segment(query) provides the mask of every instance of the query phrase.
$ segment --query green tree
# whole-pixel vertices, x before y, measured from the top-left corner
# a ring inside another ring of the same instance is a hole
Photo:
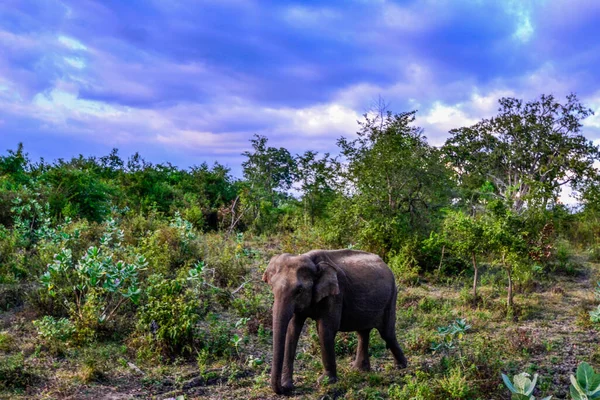
[[[263,136],[255,135],[251,141],[253,150],[242,153],[247,159],[242,163],[244,176],[247,183],[240,188],[240,206],[242,210],[238,212],[239,216],[244,214],[251,220],[247,223],[259,231],[272,228],[276,223],[283,210],[278,207],[288,199],[287,192],[291,187],[296,175],[296,164],[294,159],[286,148],[267,147],[268,139]]]
[[[543,95],[538,99],[528,102],[514,98],[500,98],[499,114],[495,117],[483,120],[473,126],[450,130],[451,136],[444,146],[444,151],[456,171],[461,185],[467,192],[466,197],[475,197],[479,188],[488,180],[493,183],[496,195],[508,203],[514,211],[519,212],[528,207],[537,206],[544,208],[558,197],[561,187],[565,185],[576,187],[595,174],[593,163],[599,153],[597,148],[581,134],[582,120],[592,114],[592,110],[585,108],[572,93],[566,99],[566,103],[560,103],[551,95]]]
[[[509,309],[513,307],[514,303],[513,288],[515,270],[530,268],[528,241],[529,234],[526,227],[525,218],[508,207],[501,201],[492,201],[488,207],[488,211],[484,216],[483,227],[487,249],[491,253],[494,258],[495,263],[501,266],[507,274],[508,283],[507,292],[507,305]]]
[[[477,299],[477,289],[479,270],[477,260],[484,252],[487,248],[484,233],[484,227],[480,217],[468,215],[461,211],[451,211],[446,216],[443,223],[443,230],[444,240],[449,246],[455,255],[468,264],[471,262],[474,270],[473,287],[473,296]]]
[[[17,184],[26,184],[29,180],[28,172],[29,164],[29,159],[27,153],[25,153],[23,143],[19,143],[16,151],[8,150],[8,156],[0,156],[0,178],[5,178],[10,182]]]
[[[439,209],[448,204],[451,192],[450,172],[442,162],[440,151],[428,144],[421,128],[414,126],[416,111],[395,114],[382,112],[374,117],[366,115],[355,140],[342,138],[337,141],[345,160],[346,169],[342,174],[343,181],[342,188],[347,205],[342,206],[339,212],[352,233],[357,228],[360,241],[368,248],[383,253],[393,249],[400,249],[404,238],[416,233],[427,234],[438,215]]]
[[[285,192],[290,189],[294,180],[296,167],[294,159],[286,148],[276,148],[267,146],[268,140],[265,136],[256,135],[251,140],[253,151],[247,151],[241,154],[248,159],[242,163],[244,176],[248,181],[253,189],[261,191],[269,198],[274,206],[276,205],[276,200],[278,192]]]
[[[297,177],[302,195],[302,201],[305,215],[310,219],[311,224],[315,224],[315,218],[322,217],[327,206],[335,196],[335,192],[333,188],[332,181],[335,175],[334,166],[336,164],[334,160],[330,158],[329,153],[324,154],[322,158],[317,157],[318,153],[313,151],[307,151],[302,155],[297,155],[296,159],[297,169]]]

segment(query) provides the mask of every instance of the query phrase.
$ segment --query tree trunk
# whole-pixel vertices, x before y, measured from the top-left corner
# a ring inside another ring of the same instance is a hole
[[[473,291],[474,300],[475,299],[477,299],[477,294],[478,274],[478,266],[476,260],[475,254],[473,251],[472,256],[472,261],[474,269]]]
[[[508,277],[508,283],[507,302],[507,306],[510,308],[514,307],[513,306],[513,288],[512,273],[512,269],[509,265],[508,267],[505,260],[505,256],[504,253],[502,257],[504,268],[506,269]]]
[[[441,273],[441,269],[442,267],[443,261],[445,250],[445,245],[443,245],[442,250],[442,252],[439,265],[438,268],[438,273]]]

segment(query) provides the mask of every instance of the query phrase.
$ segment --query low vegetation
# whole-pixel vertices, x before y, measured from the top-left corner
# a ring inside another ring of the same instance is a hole
[[[498,116],[451,132],[447,143],[439,149],[428,144],[413,112],[395,114],[381,110],[367,114],[355,139],[339,139],[340,156],[310,152],[295,156],[286,148],[270,147],[267,138],[255,136],[243,164],[244,179],[234,179],[223,165],[202,165],[183,170],[169,164],[151,165],[137,154],[124,161],[115,150],[105,157],[78,157],[51,163],[30,161],[22,145],[0,157],[0,398],[52,398],[181,398],[272,398],[268,375],[271,363],[272,293],[260,279],[272,254],[300,253],[317,248],[355,248],[379,254],[393,270],[400,286],[397,307],[397,333],[410,365],[400,372],[376,332],[371,338],[372,372],[357,372],[350,367],[358,343],[355,333],[338,333],[336,345],[340,381],[332,385],[317,383],[322,368],[315,324],[307,324],[298,346],[293,398],[400,399],[600,399],[600,293],[600,181],[594,166],[599,150],[581,135],[581,121],[591,113],[570,95],[563,104],[550,95],[535,100],[501,99]],[[562,186],[571,184],[582,204],[571,210],[559,202]]]

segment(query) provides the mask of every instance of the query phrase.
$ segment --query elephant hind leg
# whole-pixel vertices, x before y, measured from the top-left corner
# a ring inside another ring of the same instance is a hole
[[[386,343],[388,349],[390,349],[395,359],[396,368],[406,368],[407,364],[407,361],[402,350],[397,341],[395,325],[396,319],[396,301],[397,295],[395,292],[391,301],[382,325],[378,330],[381,336]]]
[[[370,329],[357,332],[358,336],[358,342],[356,358],[353,364],[353,367],[358,370],[365,371],[370,371],[369,350],[369,345]]]

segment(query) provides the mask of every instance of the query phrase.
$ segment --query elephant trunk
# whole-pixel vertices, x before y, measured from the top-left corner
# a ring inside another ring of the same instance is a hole
[[[271,371],[271,386],[274,392],[278,394],[282,394],[283,390],[281,382],[283,362],[284,358],[285,348],[286,334],[289,323],[293,314],[293,309],[288,305],[282,303],[284,302],[276,302],[273,311],[273,359]]]

